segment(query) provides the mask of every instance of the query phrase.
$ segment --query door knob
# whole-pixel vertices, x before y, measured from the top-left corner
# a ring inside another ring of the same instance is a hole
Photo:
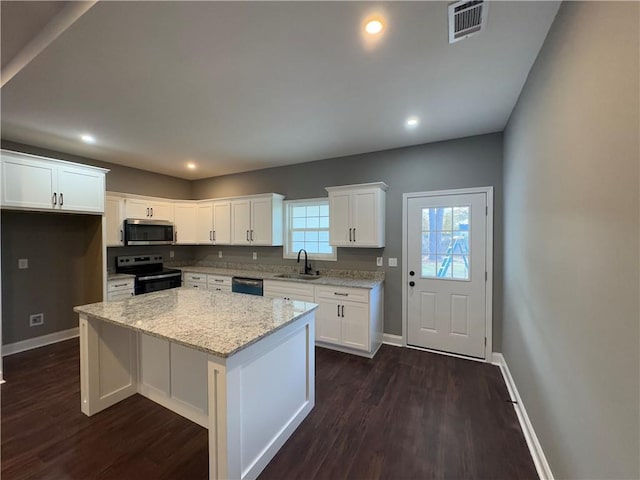
[[[414,287],[415,286],[415,282],[414,281],[410,281],[409,284],[410,287]]]
[[[415,274],[415,273],[413,270],[409,272],[410,276],[414,276]]]

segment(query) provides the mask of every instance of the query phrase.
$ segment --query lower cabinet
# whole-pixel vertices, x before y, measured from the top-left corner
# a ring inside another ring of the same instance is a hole
[[[372,357],[382,343],[382,294],[383,290],[381,285],[371,289],[337,287],[296,282],[287,282],[264,280],[264,295],[268,297],[313,302],[319,305],[316,315],[316,343],[321,346]]]
[[[186,287],[207,290],[231,292],[231,277],[192,272],[183,272],[183,286]]]
[[[128,279],[107,280],[107,301],[115,301],[124,300],[131,297],[135,295],[135,286],[134,288],[135,281],[133,278]]]

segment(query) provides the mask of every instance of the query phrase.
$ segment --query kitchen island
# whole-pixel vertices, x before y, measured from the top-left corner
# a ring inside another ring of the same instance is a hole
[[[91,416],[132,395],[138,393],[209,429],[209,478],[254,478],[258,475],[315,405],[314,315],[317,304],[266,298],[241,294],[178,288],[137,296],[123,301],[95,303],[74,308],[80,318],[81,411]]]

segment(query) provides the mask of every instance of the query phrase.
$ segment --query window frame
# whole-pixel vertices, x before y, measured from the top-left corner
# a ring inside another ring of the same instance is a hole
[[[283,236],[283,258],[288,259],[297,259],[297,252],[291,251],[292,242],[291,237],[291,214],[293,206],[308,205],[325,205],[329,206],[329,197],[314,198],[293,200],[287,200],[283,202],[283,206],[284,220],[283,225],[284,229]],[[337,261],[337,247],[330,245],[332,249],[332,254],[321,254],[308,252],[308,259],[319,261]],[[325,231],[329,232],[330,226]],[[331,218],[329,215],[329,222],[331,222]],[[313,229],[315,230],[324,230],[326,229]]]

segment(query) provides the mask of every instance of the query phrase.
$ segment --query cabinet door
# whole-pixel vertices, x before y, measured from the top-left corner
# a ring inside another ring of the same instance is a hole
[[[124,212],[124,199],[119,197],[107,196],[106,199],[105,209],[106,225],[106,242],[107,246],[120,246],[124,245],[124,232],[123,228]]]
[[[198,212],[196,204],[190,204],[176,203],[174,206],[175,241],[176,244],[197,244],[197,238],[198,228],[197,221],[197,214]]]
[[[28,159],[17,159],[3,155],[2,160],[2,206],[42,209],[52,209],[57,207],[57,201],[54,206],[53,195],[57,181],[57,168],[53,165],[46,162]]]
[[[354,229],[352,246],[365,246],[376,247],[379,243],[378,234],[378,220],[379,216],[378,207],[378,191],[373,190],[371,191],[364,190],[354,192],[352,198],[352,214],[351,225]]]
[[[215,244],[231,244],[231,201],[220,201],[218,202],[214,202],[213,207],[213,239]]]
[[[341,333],[342,345],[352,348],[369,351],[369,327],[368,304],[364,304],[351,302],[342,302],[340,307],[342,318]]]
[[[104,213],[105,189],[105,178],[104,173],[82,168],[62,165],[58,169],[58,189],[59,203],[61,210],[72,211]]]
[[[244,200],[237,200],[231,201],[231,221],[232,233],[231,244],[238,245],[246,245],[250,244],[249,235],[251,227],[251,203],[249,199]]]
[[[127,198],[125,201],[125,214],[126,218],[141,219],[146,219],[150,218],[148,202],[146,200],[138,199]]]
[[[330,220],[329,243],[334,246],[348,246],[352,244],[350,236],[350,230],[352,226],[350,223],[350,216],[351,194],[346,192],[338,192],[329,194],[330,212]]]
[[[342,320],[340,316],[339,307],[340,302],[333,300],[319,300],[315,299],[319,306],[316,312],[316,340],[334,344],[341,344],[341,328]]]
[[[107,301],[117,301],[129,299],[133,297],[134,293],[130,291],[114,291],[116,292],[111,292],[107,294]]]
[[[257,199],[251,200],[251,223],[250,240],[253,245],[272,245],[273,211],[271,198],[266,198],[264,199]]]
[[[197,225],[197,233],[196,240],[198,244],[209,244],[213,243],[213,203],[205,203],[203,204],[198,204],[197,209],[196,221]]]
[[[151,202],[147,205],[150,207],[150,218],[154,220],[162,220],[172,222],[174,221],[174,206],[172,203],[156,202]]]

